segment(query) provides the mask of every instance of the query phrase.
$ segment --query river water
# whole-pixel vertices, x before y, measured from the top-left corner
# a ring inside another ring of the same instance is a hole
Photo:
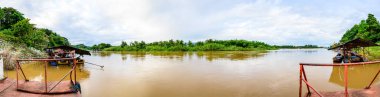
[[[90,56],[85,56],[84,59],[88,62],[106,66],[102,69],[97,66],[86,64],[82,66],[78,73],[78,79],[81,84],[83,97],[294,97],[298,96],[299,78],[299,62],[316,63],[332,63],[332,57],[337,53],[323,49],[280,49],[257,55],[256,52],[248,51],[228,51],[206,52],[95,52]],[[317,90],[326,91],[336,91],[343,90],[343,72],[344,68],[338,67],[305,67],[310,84],[314,86]],[[349,89],[359,89],[363,88],[368,84],[379,69],[380,65],[376,65],[355,66],[349,67]],[[43,68],[41,64],[23,64],[22,67],[28,79],[38,81],[43,81]],[[69,66],[48,67],[48,81],[57,81],[69,70]],[[5,71],[5,75],[14,79],[14,71]]]

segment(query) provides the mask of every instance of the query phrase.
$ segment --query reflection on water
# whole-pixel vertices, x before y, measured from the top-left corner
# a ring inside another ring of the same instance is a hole
[[[294,97],[298,96],[299,66],[299,62],[318,63],[332,63],[332,57],[337,53],[324,49],[283,49],[271,51],[263,54],[258,54],[258,52],[248,51],[228,51],[206,52],[95,52],[91,54],[94,56],[85,56],[85,61],[105,66],[104,69],[86,63],[82,72],[78,72],[82,88],[82,93],[83,97]],[[310,82],[317,90],[332,91],[343,90],[341,84],[339,68],[325,67],[305,67]],[[363,86],[359,79],[365,81],[369,78],[373,77],[374,71],[380,68],[376,65],[362,67],[350,67],[349,79],[351,88],[359,88]],[[38,71],[43,71],[43,66],[34,64],[24,64],[23,69],[27,72],[33,72],[26,75],[29,79],[40,80],[43,73]],[[49,78],[54,78],[49,80],[56,78],[54,74],[60,74],[62,77],[70,68],[63,66],[58,67],[49,67]],[[7,71],[7,75],[15,75],[13,71]],[[362,84],[369,84],[365,82]],[[353,73],[359,73],[358,75]]]
[[[362,89],[369,85],[369,84],[373,79],[376,74],[379,70],[380,68],[380,64],[373,64],[369,65],[355,66],[350,66],[348,69],[348,82],[349,82],[348,86],[349,88]],[[344,66],[339,66],[341,67],[333,67],[329,81],[333,83],[337,84],[343,87],[344,87]],[[375,83],[379,81],[380,80],[375,80]]]
[[[120,54],[122,60],[126,60],[128,57],[129,56],[133,59],[137,59],[144,60],[147,55],[156,56],[160,57],[161,58],[178,59],[182,59],[188,57],[193,58],[191,57],[195,56],[198,58],[205,58],[209,61],[212,61],[216,59],[220,59],[239,60],[245,60],[250,58],[254,58],[262,56],[265,54],[263,51],[209,51],[189,52],[183,52],[179,51],[173,52],[167,52],[163,51],[159,52],[160,51],[147,52],[143,52],[135,51],[137,52],[131,51],[133,52],[99,52],[93,53],[95,56],[108,57],[112,55],[113,54]]]
[[[44,66],[45,64],[41,62],[32,62],[34,63],[29,63],[21,64],[22,69],[24,72],[28,80],[35,81],[44,81]],[[48,66],[47,71],[47,80],[50,81],[58,81],[64,77],[71,69],[71,67],[67,65],[61,65],[57,66]],[[78,69],[77,67],[77,80],[79,80],[80,81],[88,78],[90,74],[88,70],[84,69],[83,70],[81,66],[80,65]],[[16,79],[16,71],[14,70],[10,71],[6,71],[4,72],[7,77],[11,78]],[[63,80],[70,80],[70,77],[68,76]],[[23,79],[23,76],[21,75],[18,76],[20,77],[18,78]],[[22,72],[18,73],[21,74],[21,73]]]

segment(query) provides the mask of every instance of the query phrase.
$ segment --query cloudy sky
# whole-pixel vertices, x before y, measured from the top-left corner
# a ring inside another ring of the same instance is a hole
[[[153,41],[175,39],[198,41],[208,39],[241,39],[262,41],[271,44],[281,45],[288,44],[296,45],[313,44],[325,46],[338,41],[344,32],[355,24],[366,18],[368,13],[372,13],[379,19],[380,13],[380,0],[275,0],[173,0],[0,0],[0,7],[12,7],[18,9],[38,27],[51,29],[69,39],[72,44],[77,44],[82,43],[88,45],[96,44],[102,42],[118,45],[122,41],[144,40],[149,42]]]

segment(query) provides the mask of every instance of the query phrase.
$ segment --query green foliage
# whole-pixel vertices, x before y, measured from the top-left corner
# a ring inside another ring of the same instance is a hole
[[[91,47],[87,46],[83,44],[79,44],[77,45],[73,45],[73,47],[86,50],[91,50]]]
[[[17,23],[17,22],[22,20],[25,19],[23,16],[24,15],[15,9],[10,7],[3,7],[5,8],[0,8],[1,12],[0,10],[0,25],[1,23],[0,28],[0,30],[11,28],[12,25]]]
[[[123,41],[122,42],[120,46],[123,47],[128,46],[127,42]]]
[[[103,43],[101,43],[97,45],[94,45],[90,48],[93,50],[103,50],[103,49],[111,47],[111,44]]]
[[[367,54],[369,54],[368,57],[370,60],[380,59],[380,47],[376,46],[377,47],[368,47],[367,49],[369,53]]]
[[[26,18],[22,16],[24,15],[15,9],[8,7],[10,8],[4,7],[6,8],[0,8],[0,39],[4,40],[16,45],[24,45],[28,47],[33,47],[33,48],[41,50],[49,46],[70,45],[69,41],[66,38],[62,37],[51,30],[45,29],[36,28],[35,25],[30,23],[30,19],[26,19]]]
[[[2,31],[5,35],[9,37],[7,40],[17,43],[21,44],[25,44],[26,46],[35,48],[40,49],[47,46],[48,42],[47,36],[42,31],[36,30],[35,29],[34,25],[29,23],[29,19],[26,19],[22,20],[13,25],[12,26],[10,29],[5,29],[7,30]]]
[[[122,42],[122,45],[118,46],[114,46],[107,48],[102,49],[98,49],[98,45],[94,45],[92,48],[96,50],[115,51],[238,51],[255,50],[259,50],[276,49],[276,47],[271,46],[262,42],[255,41],[239,40],[217,40],[207,39],[209,40],[196,42],[195,45],[193,42],[189,41],[185,43],[184,41],[180,40],[175,40],[161,41],[149,43],[145,43],[144,41],[136,41],[129,43],[129,45],[128,46],[126,42]]]
[[[50,47],[54,46],[69,45],[70,45],[70,44],[67,38],[61,36],[51,30],[47,29],[40,29],[38,30],[42,31],[48,36],[49,42],[48,46]]]
[[[373,42],[377,42],[380,41],[380,26],[379,22],[375,17],[373,14],[368,14],[368,16],[366,20],[362,20],[359,24],[355,24],[351,29],[347,30],[345,34],[343,36],[340,41],[342,44],[342,42],[346,42],[356,38],[360,38],[370,40]]]

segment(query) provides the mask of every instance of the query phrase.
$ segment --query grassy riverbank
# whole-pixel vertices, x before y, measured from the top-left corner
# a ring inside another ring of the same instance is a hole
[[[369,47],[368,50],[369,55],[368,58],[372,60],[379,60],[380,58],[380,47]]]

